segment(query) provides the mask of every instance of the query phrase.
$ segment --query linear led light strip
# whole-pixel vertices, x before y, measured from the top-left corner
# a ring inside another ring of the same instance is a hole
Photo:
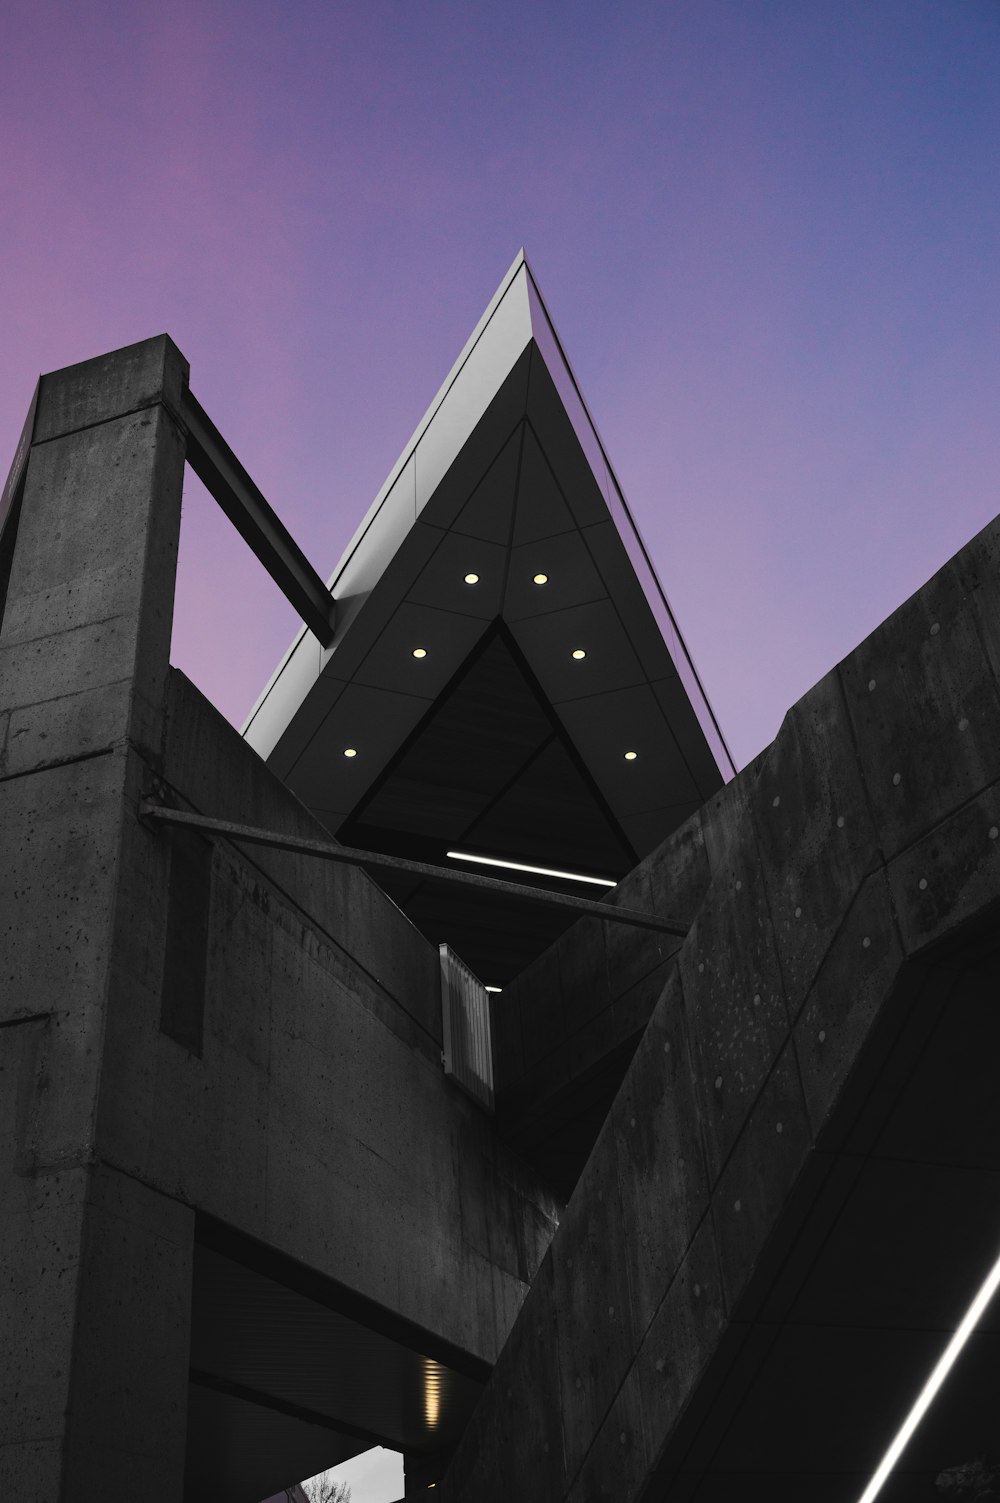
[[[540,875],[586,883],[611,888],[618,884],[612,880],[560,870],[552,869],[496,858],[492,858],[459,851],[447,851],[446,855],[450,859],[465,861]]]
[[[1000,1258],[998,1258],[957,1330],[945,1350],[858,1503],[872,1503],[887,1480],[895,1464],[940,1388],[966,1343],[989,1302],[1000,1284]]]

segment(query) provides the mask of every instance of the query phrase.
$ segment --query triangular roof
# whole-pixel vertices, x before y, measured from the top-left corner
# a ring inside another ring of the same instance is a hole
[[[731,760],[522,250],[330,578],[337,609],[335,641],[325,650],[307,629],[298,636],[249,718],[245,737],[331,829],[360,843],[443,860],[450,842],[484,854],[620,877],[732,775]]]

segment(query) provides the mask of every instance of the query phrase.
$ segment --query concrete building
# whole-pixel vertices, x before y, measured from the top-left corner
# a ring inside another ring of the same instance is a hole
[[[1000,1124],[995,1104],[997,903],[1000,885],[1000,523],[990,527],[790,711],[773,745],[737,777],[523,256],[518,258],[332,579],[320,581],[191,393],[187,362],[165,336],[42,378],[0,506],[0,1107],[3,1114],[3,1496],[43,1502],[258,1500],[378,1442],[405,1452],[408,1496],[430,1485],[453,1503],[857,1499],[1000,1250]],[[184,463],[192,465],[300,611],[305,626],[240,737],[168,660]],[[884,1486],[886,1503],[934,1495],[939,1472],[997,1448],[998,1317],[987,1306],[945,1386]]]

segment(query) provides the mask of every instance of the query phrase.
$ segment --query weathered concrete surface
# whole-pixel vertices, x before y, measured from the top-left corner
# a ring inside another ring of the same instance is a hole
[[[105,359],[42,379],[0,644],[0,776],[11,776],[120,744],[127,736],[148,748],[156,745],[169,648],[185,440],[175,414],[187,364],[165,336]],[[142,403],[132,400],[132,376]]]
[[[999,1045],[992,932],[1000,887],[1000,525],[989,529],[789,714],[773,747],[622,883],[618,900],[691,919],[685,945],[591,921],[576,927],[506,993],[496,1015],[504,1140],[440,1072],[437,956],[366,876],[347,869],[146,828],[136,812],[150,790],[202,812],[313,836],[324,832],[167,660],[184,442],[179,416],[184,360],[161,339],[43,381],[0,643],[0,935],[0,1094],[7,1363],[1,1382],[0,1479],[17,1498],[84,1500],[107,1493],[173,1503],[199,1486],[183,1469],[192,1273],[211,1226],[253,1251],[258,1280],[280,1263],[299,1301],[347,1301],[391,1341],[491,1380],[439,1493],[459,1501],[732,1498],[754,1501],[746,1476],[766,1476],[767,1501],[835,1498],[876,1459],[861,1420],[934,1357],[960,1298],[1000,1236],[1000,1155],[990,1070]],[[964,1436],[976,1454],[977,1393],[994,1391],[1000,1329],[979,1332]],[[572,1181],[595,1143],[555,1238],[558,1203],[510,1144]],[[208,914],[195,934],[179,887],[199,871]],[[809,1414],[834,1414],[830,1438],[808,1450]],[[951,1276],[929,1300],[926,1256]]]
[[[661,872],[676,870],[678,848],[703,849],[709,875],[693,905],[694,927],[671,966],[638,1048],[529,1296],[443,1483],[446,1498],[557,1500],[839,1498],[861,1489],[911,1400],[915,1374],[928,1372],[1000,1239],[1000,1133],[972,1092],[979,1055],[992,1053],[994,971],[975,972],[963,934],[994,935],[1000,892],[999,521],[991,526],[789,713],[773,746],[658,853]],[[521,980],[502,1042],[509,1089],[521,1089],[595,1017],[613,1018],[619,990],[597,925],[577,926]],[[662,965],[649,940],[626,944],[622,982]],[[562,975],[576,964],[583,1019],[572,1013]],[[939,1309],[916,1297],[932,1276],[949,1294]],[[893,1255],[915,1297],[893,1302]],[[652,893],[667,912],[684,911],[683,877],[677,894]],[[822,1414],[829,1444],[819,1444],[808,1414]],[[928,1208],[944,1237],[922,1236]],[[837,1252],[838,1217],[855,1238]],[[918,1481],[935,1462],[914,1451]]]
[[[2,1158],[6,1350],[0,1466],[4,1494],[42,1503],[115,1495],[175,1503],[185,1494],[184,1457],[193,1248],[202,1217],[234,1235],[379,1318],[395,1338],[484,1374],[502,1346],[556,1224],[557,1204],[441,1071],[437,954],[364,874],[281,854],[190,842],[186,854],[206,864],[207,936],[200,948],[171,917],[185,911],[170,857],[187,840],[139,824],[138,802],[155,787],[188,808],[323,838],[324,832],[197,692],[167,666],[185,440],[179,417],[185,362],[166,338],[43,379],[0,639],[0,935],[0,1102],[12,1118]],[[166,1016],[165,976],[181,987],[182,1027]]]
[[[158,740],[158,701],[165,681],[184,443],[165,395],[179,397],[184,361],[165,337],[97,363],[81,386],[78,375],[59,373],[42,381],[0,636],[0,822],[5,855],[0,865],[0,1065],[12,1129],[2,1137],[5,1334],[0,1469],[4,1494],[38,1500],[91,1498],[107,1491],[174,1499],[182,1476],[184,1416],[177,1389],[186,1371],[192,1216],[186,1209],[100,1167],[96,1132],[109,982],[116,938],[121,826],[129,746]],[[141,1359],[146,1332],[160,1360]]]
[[[116,1085],[102,1093],[99,1138],[107,1161],[285,1252],[486,1363],[494,1361],[551,1235],[556,1206],[497,1139],[489,1120],[442,1075],[437,953],[362,872],[277,852],[216,846],[212,855],[211,925],[200,1058],[159,1033],[158,1022],[166,927],[169,844],[132,818],[125,823],[123,857],[131,879],[122,891],[104,1063]],[[162,768],[173,797],[212,813],[323,839],[320,828],[194,688],[176,673],[171,680]],[[128,798],[134,811],[148,770],[137,759]]]

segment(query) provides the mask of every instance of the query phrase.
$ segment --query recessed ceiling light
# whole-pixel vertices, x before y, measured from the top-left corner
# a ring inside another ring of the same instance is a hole
[[[585,659],[587,655],[585,650],[581,648],[578,648],[572,651],[572,658],[579,661]]]
[[[548,576],[544,573],[536,573],[533,577],[533,583],[537,585],[545,585],[548,581]]]
[[[464,575],[464,582],[468,585],[473,585],[479,582],[479,574],[471,572]]]
[[[355,758],[357,755],[357,750],[352,747],[344,748],[343,754],[345,758]]]
[[[421,647],[413,649],[412,656],[416,659],[424,659],[427,655],[427,650]]]
[[[625,760],[632,761],[636,760],[638,755],[636,751],[630,750],[624,753]]]

